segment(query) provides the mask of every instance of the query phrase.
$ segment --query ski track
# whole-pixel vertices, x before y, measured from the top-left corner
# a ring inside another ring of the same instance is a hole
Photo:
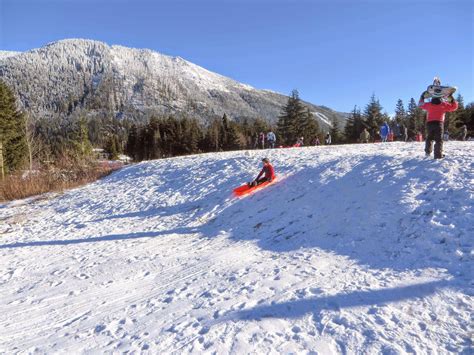
[[[473,352],[474,173],[473,142],[448,142],[445,146],[447,157],[442,162],[423,158],[422,143],[373,144],[215,153],[145,162],[125,168],[100,181],[59,195],[53,194],[0,205],[0,353],[85,353],[122,352],[179,353],[376,353],[392,354],[407,353],[469,353]],[[237,199],[230,196],[232,188],[254,177],[264,155],[273,161],[279,182],[248,197]]]

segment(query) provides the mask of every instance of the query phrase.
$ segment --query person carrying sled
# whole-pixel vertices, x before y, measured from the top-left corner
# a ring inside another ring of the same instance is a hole
[[[422,94],[419,103],[419,107],[427,112],[426,125],[426,131],[425,152],[427,157],[430,156],[433,149],[433,141],[435,141],[434,150],[434,159],[440,159],[444,157],[443,152],[443,137],[445,113],[456,111],[458,107],[458,104],[451,94],[444,103],[440,98],[433,97],[429,103],[424,103],[424,95]]]
[[[248,186],[252,187],[255,186],[259,185],[267,181],[271,182],[275,177],[275,174],[274,169],[270,162],[268,158],[264,158],[262,159],[263,167],[262,169],[254,181],[248,183]]]

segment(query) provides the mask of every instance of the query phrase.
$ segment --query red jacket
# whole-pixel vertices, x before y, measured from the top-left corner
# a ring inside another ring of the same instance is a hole
[[[425,103],[420,106],[420,108],[427,111],[427,122],[434,121],[439,121],[444,122],[446,112],[451,112],[457,110],[458,104],[455,100],[451,103],[443,102],[439,105],[435,105],[431,103]]]
[[[270,164],[268,164],[263,167],[256,179],[257,181],[264,173],[266,179],[273,180],[275,177],[274,169],[272,165]]]

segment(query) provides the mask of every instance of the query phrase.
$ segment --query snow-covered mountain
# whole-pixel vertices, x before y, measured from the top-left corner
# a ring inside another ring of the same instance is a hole
[[[98,182],[65,193],[55,198],[18,201],[0,207],[0,353],[205,353],[232,354],[295,353],[340,354],[471,354],[474,306],[474,227],[473,142],[446,142],[446,160],[423,159],[423,143],[369,144],[215,153],[145,162],[130,166]],[[274,184],[240,200],[231,196],[232,188],[255,177],[264,154],[273,161],[279,180]]]
[[[70,114],[85,108],[94,114],[133,117],[141,117],[150,113],[183,113],[203,119],[226,113],[230,118],[261,117],[275,122],[287,100],[286,96],[267,90],[260,90],[212,72],[178,57],[171,57],[146,49],[135,49],[119,46],[111,46],[97,41],[77,39],[71,39],[51,43],[41,48],[18,54],[7,52],[0,56],[0,77],[13,87],[18,94],[24,107],[40,117],[56,116],[60,113]],[[323,127],[327,128],[334,117],[344,123],[344,115],[322,106],[317,106],[307,103]]]

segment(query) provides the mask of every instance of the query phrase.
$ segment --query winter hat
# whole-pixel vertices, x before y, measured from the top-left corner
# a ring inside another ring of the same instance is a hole
[[[436,97],[433,97],[431,100],[431,102],[432,104],[437,105],[441,104],[441,99]]]
[[[271,161],[267,158],[263,158],[262,161],[263,162],[268,163]]]

